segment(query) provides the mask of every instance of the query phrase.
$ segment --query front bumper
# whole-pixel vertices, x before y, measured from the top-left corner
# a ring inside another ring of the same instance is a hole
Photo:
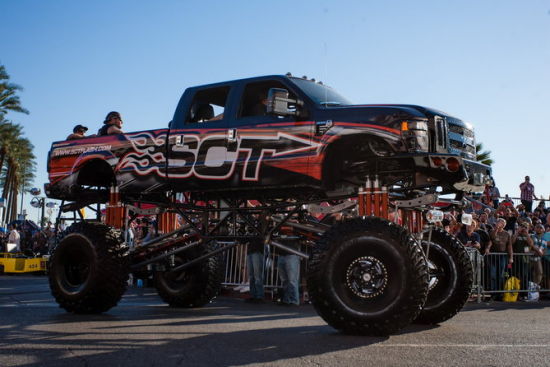
[[[478,162],[467,159],[455,154],[439,154],[428,153],[424,154],[418,154],[413,156],[415,169],[424,176],[423,180],[427,183],[434,185],[450,187],[454,190],[471,193],[472,192],[481,192],[485,190],[485,185],[490,183],[491,179],[491,167]],[[455,163],[452,168],[450,162]]]
[[[484,191],[486,185],[491,183],[491,167],[476,161],[462,159],[463,163],[462,167],[466,173],[466,178],[462,181],[458,182],[453,185],[456,189],[466,192],[480,192]]]

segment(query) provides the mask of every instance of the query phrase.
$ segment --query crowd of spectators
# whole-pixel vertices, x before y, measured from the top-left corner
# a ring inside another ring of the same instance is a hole
[[[53,226],[49,223],[41,229],[29,223],[29,221],[17,221],[8,225],[7,231],[0,232],[0,252],[6,252],[19,253],[29,257],[39,256],[49,254],[50,250],[54,245],[55,239],[55,232]]]
[[[532,282],[537,288],[550,289],[550,210],[543,199],[535,196],[534,188],[527,175],[524,182],[520,184],[521,196],[521,204],[515,205],[512,199],[507,195],[502,199],[495,185],[489,186],[481,198],[482,205],[473,205],[462,211],[472,215],[473,220],[471,225],[462,224],[460,218],[462,212],[452,211],[446,214],[442,224],[448,232],[456,236],[467,247],[476,248],[483,257],[484,289],[495,291],[503,290],[505,280],[509,276],[514,276],[518,278],[522,289],[527,289]],[[533,199],[540,201],[533,210]]]
[[[141,217],[134,220],[130,222],[128,230],[128,237],[127,241],[130,247],[138,246],[151,240],[158,235],[157,226],[157,221],[155,217]]]

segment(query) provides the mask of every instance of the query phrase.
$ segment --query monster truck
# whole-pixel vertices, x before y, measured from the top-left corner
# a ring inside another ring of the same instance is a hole
[[[96,220],[80,220],[65,231],[51,258],[49,276],[52,293],[62,308],[75,313],[101,313],[115,306],[125,291],[129,274],[152,273],[159,296],[173,307],[199,307],[216,297],[222,280],[224,252],[261,235],[267,245],[289,250],[280,239],[289,228],[310,246],[307,252],[291,250],[308,260],[307,287],[313,304],[320,316],[339,331],[362,334],[391,334],[412,322],[439,323],[455,315],[467,300],[472,282],[472,268],[464,248],[454,237],[423,223],[438,198],[444,194],[456,195],[449,203],[459,204],[462,193],[482,190],[490,174],[490,168],[476,161],[473,127],[441,111],[414,105],[355,105],[325,84],[287,74],[258,77],[188,88],[181,97],[168,128],[55,142],[48,156],[49,183],[44,186],[48,197],[63,200],[62,211],[73,211],[96,204]],[[176,228],[165,226],[162,235],[133,249],[128,247],[119,230],[146,210],[159,216],[179,214],[185,223]],[[307,212],[346,213],[346,218],[330,226],[313,220]],[[256,218],[260,213],[271,218],[270,225],[260,227]],[[100,223],[100,205],[107,203],[107,219]],[[153,204],[155,209],[143,209],[144,204]]]

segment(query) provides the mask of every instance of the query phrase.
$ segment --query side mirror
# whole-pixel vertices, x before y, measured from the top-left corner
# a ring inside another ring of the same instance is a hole
[[[303,101],[291,99],[288,98],[289,94],[288,90],[279,88],[270,88],[268,92],[267,103],[267,108],[266,110],[268,114],[272,114],[286,116],[299,116],[301,113],[299,107],[303,106]]]

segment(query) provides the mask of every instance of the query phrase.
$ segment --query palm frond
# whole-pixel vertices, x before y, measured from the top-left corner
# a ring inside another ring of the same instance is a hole
[[[494,160],[490,157],[491,153],[491,151],[482,151],[483,149],[483,144],[480,142],[476,144],[476,161],[477,161],[490,166],[494,163]]]

